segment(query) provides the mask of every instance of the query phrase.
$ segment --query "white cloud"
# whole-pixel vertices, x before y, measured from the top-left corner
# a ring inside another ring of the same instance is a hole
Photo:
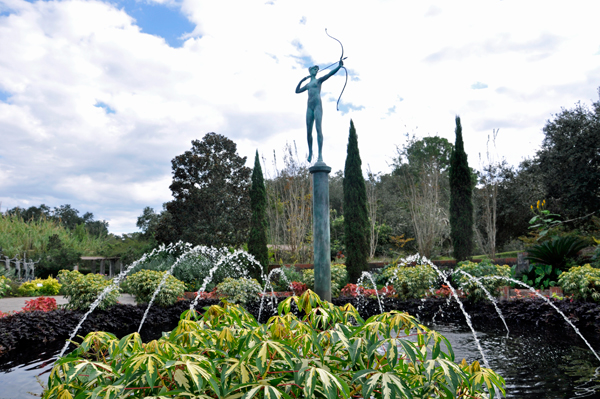
[[[304,120],[306,96],[293,93],[297,82],[307,74],[302,61],[310,59],[322,66],[336,61],[342,52],[339,44],[325,35],[325,28],[345,45],[346,66],[352,74],[341,101],[351,105],[347,115],[334,109],[345,79],[341,72],[323,85],[325,160],[334,170],[343,169],[350,117],[356,123],[363,166],[386,172],[396,144],[404,143],[404,133],[437,134],[454,141],[454,116],[460,113],[469,160],[475,163],[492,129],[499,128],[498,153],[513,164],[534,153],[541,141],[543,123],[554,113],[579,101],[597,100],[596,88],[600,85],[597,51],[600,32],[596,20],[600,3],[494,2],[462,1],[451,5],[439,0],[426,4],[379,1],[212,1],[155,1],[181,10],[197,26],[180,49],[170,48],[164,39],[141,32],[134,19],[111,4],[98,1],[43,1],[0,0],[0,12],[11,11],[9,16],[0,16],[0,91],[10,94],[7,104],[0,101],[0,190],[3,207],[70,203],[82,211],[93,211],[97,218],[109,220],[111,232],[135,231],[135,217],[148,205],[158,210],[169,197],[170,159],[190,148],[190,141],[212,131],[231,137],[251,165],[256,148],[270,160],[273,149],[280,151],[286,141],[296,140],[300,154],[307,153]],[[485,82],[487,90],[471,90],[475,82]],[[108,114],[98,103],[115,111]]]

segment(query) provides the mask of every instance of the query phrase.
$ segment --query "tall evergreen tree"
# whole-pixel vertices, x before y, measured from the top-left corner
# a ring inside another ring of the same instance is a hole
[[[363,271],[368,271],[369,235],[366,188],[361,166],[361,160],[358,147],[357,136],[353,122],[351,121],[345,166],[343,183],[344,201],[344,222],[346,253],[346,265],[350,280],[353,282],[357,281],[360,277]]]
[[[468,165],[467,155],[464,150],[460,117],[456,115],[455,145],[451,155],[449,176],[450,184],[450,219],[451,235],[454,251],[454,256],[457,261],[461,261],[466,259],[472,255],[473,247],[473,211],[472,194],[473,186],[470,169]]]
[[[268,226],[266,216],[267,198],[263,175],[259,159],[258,151],[256,151],[255,162],[251,180],[252,184],[250,189],[251,217],[251,222],[248,243],[248,252],[253,255],[258,262],[263,266],[263,270],[267,270],[269,260],[267,244],[267,232]],[[260,275],[256,275],[252,277],[260,279]]]
[[[181,240],[196,245],[203,245],[219,247],[226,246],[240,247],[247,239],[251,215],[249,194],[251,169],[245,166],[246,158],[238,155],[236,144],[225,136],[214,133],[207,133],[201,141],[192,140],[192,149],[172,159],[173,180],[170,186],[174,199],[166,204],[167,215],[160,221],[157,238],[160,243],[166,240]]]

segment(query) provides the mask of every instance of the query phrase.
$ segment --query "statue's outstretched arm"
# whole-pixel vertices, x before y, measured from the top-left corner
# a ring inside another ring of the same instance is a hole
[[[335,74],[336,73],[343,67],[343,61],[340,61],[338,66],[329,72],[329,73],[318,79],[321,83],[325,81]]]
[[[297,93],[301,93],[307,90],[307,86],[306,85],[303,87],[302,88],[300,87],[303,82],[309,78],[310,78],[310,76],[306,76],[308,77],[303,78],[298,84],[295,91]]]

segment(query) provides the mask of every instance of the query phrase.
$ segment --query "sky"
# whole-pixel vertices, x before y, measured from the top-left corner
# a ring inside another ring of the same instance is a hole
[[[597,101],[600,84],[600,1],[578,1],[402,1],[398,0],[342,1],[247,0],[43,1],[0,0],[0,212],[15,207],[70,205],[109,223],[109,231],[116,234],[136,232],[136,219],[147,205],[158,211],[171,198],[171,159],[191,148],[191,142],[213,131],[236,142],[239,155],[248,157],[247,164],[252,168],[256,149],[266,161],[265,175],[270,173],[274,150],[281,160],[284,144],[294,142],[302,159],[308,154],[305,120],[307,93],[295,94],[295,87],[313,65],[326,66],[339,60],[343,50],[339,43],[326,35],[325,29],[342,43],[349,78],[337,112],[336,103],[346,80],[343,69],[322,85],[324,161],[336,171],[344,168],[350,120],[354,120],[364,171],[388,173],[397,147],[406,144],[406,133],[420,137],[437,135],[454,142],[455,115],[460,115],[470,165],[478,169],[480,153],[485,156],[488,137],[498,129],[494,156],[513,165],[534,154],[543,141],[543,125],[562,109]]]

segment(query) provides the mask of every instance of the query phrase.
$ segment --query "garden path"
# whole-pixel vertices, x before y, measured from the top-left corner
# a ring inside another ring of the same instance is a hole
[[[36,298],[34,297],[12,297],[8,298],[0,298],[0,311],[5,312],[21,311],[21,309],[25,306],[25,302],[29,300]],[[118,300],[119,303],[126,304],[136,304],[133,296],[129,294],[121,294]],[[58,305],[67,304],[68,302],[65,297],[61,296],[49,296],[55,299]]]

